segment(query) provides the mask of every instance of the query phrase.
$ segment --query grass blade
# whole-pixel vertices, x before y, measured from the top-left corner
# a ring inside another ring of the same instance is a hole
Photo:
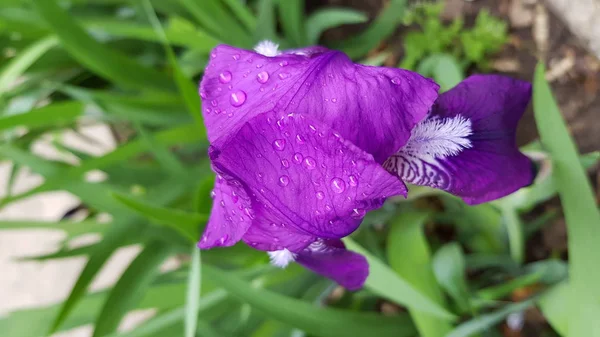
[[[150,284],[158,272],[158,267],[169,254],[169,247],[167,243],[157,241],[153,241],[146,245],[144,249],[134,260],[128,267],[112,289],[95,323],[95,327],[93,337],[99,337],[114,332],[117,328],[121,320],[130,309],[132,309]]]
[[[416,289],[440,306],[445,307],[443,295],[434,275],[432,267],[429,246],[425,238],[422,228],[428,216],[428,213],[404,212],[394,220],[387,238],[387,255],[390,266],[402,277]],[[450,323],[433,315],[413,309],[408,309],[421,337],[438,337],[443,336],[453,329]],[[412,257],[407,260],[407,256]]]
[[[388,266],[367,251],[349,237],[342,239],[348,249],[356,252],[366,257],[369,264],[369,276],[364,286],[380,296],[388,299],[392,301],[406,306],[411,309],[429,313],[443,319],[450,320],[455,319],[454,315],[449,312],[444,308],[424,295],[404,279],[399,276]]]
[[[222,0],[229,8],[241,23],[244,25],[247,30],[252,31],[256,28],[257,21],[252,12],[250,11],[248,6],[244,5],[241,1],[237,0]]]
[[[210,266],[205,265],[202,270],[208,278],[225,289],[232,295],[249,304],[255,309],[261,311],[269,317],[316,335],[323,337],[355,337],[374,336],[383,337],[388,336],[392,337],[413,336],[415,332],[408,319],[403,319],[399,317],[387,317],[374,313],[360,313],[329,308],[317,307],[309,303],[282,295],[263,289],[253,287],[248,283],[231,274]]]
[[[128,87],[172,91],[174,87],[172,81],[166,75],[155,70],[141,65],[127,56],[113,50],[93,39],[78,25],[70,15],[58,6],[55,0],[35,1],[33,3],[39,13],[53,30],[61,41],[61,45],[77,60],[83,65],[99,75]]]
[[[258,5],[257,27],[254,33],[255,41],[257,42],[265,39],[273,41],[278,41],[276,30],[277,30],[275,18],[275,6],[273,2],[275,0],[259,0]]]
[[[200,250],[194,245],[192,249],[192,256],[190,269],[188,279],[186,303],[186,310],[184,323],[185,327],[185,337],[194,337],[196,333],[197,323],[197,313],[200,299],[201,281],[201,259]]]
[[[570,314],[568,324],[568,337],[584,336],[595,337],[600,336],[600,303],[600,271],[597,267],[597,262],[600,258],[600,216],[589,181],[579,159],[577,148],[569,134],[545,77],[545,66],[540,63],[536,68],[533,94],[534,112],[539,131],[542,144],[549,153],[551,157],[553,168],[553,176],[563,207],[567,225],[569,253],[569,285],[570,291],[569,302]]]
[[[0,130],[9,129],[18,126],[24,126],[30,129],[33,128],[49,126],[60,126],[64,124],[71,123],[78,117],[82,115],[84,111],[84,104],[76,101],[67,101],[63,102],[58,102],[20,114],[14,115],[0,116]]]
[[[433,267],[434,273],[440,285],[454,300],[461,310],[466,310],[469,306],[468,300],[469,296],[465,273],[466,270],[464,258],[461,248],[457,243],[450,243],[438,249],[433,258]]]
[[[366,22],[369,18],[363,13],[355,10],[343,8],[325,8],[314,11],[307,19],[305,23],[307,40],[307,44],[310,45],[317,44],[322,33],[330,28],[345,24],[353,24]]]
[[[306,45],[306,40],[304,26],[304,0],[288,0],[284,1],[279,1],[278,8],[280,16],[280,22],[284,33],[287,39],[293,45],[289,47],[300,47]]]

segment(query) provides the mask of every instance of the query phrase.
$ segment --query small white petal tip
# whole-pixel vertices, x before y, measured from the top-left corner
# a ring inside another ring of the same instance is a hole
[[[254,48],[254,50],[258,53],[268,57],[271,57],[279,55],[280,53],[278,49],[279,45],[271,41],[267,40],[263,40],[258,43]]]
[[[293,253],[286,249],[282,249],[284,250],[273,251],[267,252],[270,258],[270,260],[271,264],[277,267],[281,268],[285,268],[291,262],[295,260],[296,256],[297,255]]]

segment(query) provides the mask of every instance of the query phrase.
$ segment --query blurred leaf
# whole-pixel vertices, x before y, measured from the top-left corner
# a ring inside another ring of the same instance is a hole
[[[507,230],[509,247],[510,253],[512,258],[518,263],[523,263],[525,252],[525,244],[524,233],[522,223],[518,213],[513,207],[505,206],[501,208],[502,218]]]
[[[440,92],[446,91],[454,87],[464,79],[464,74],[457,61],[452,55],[446,54],[434,54],[427,57],[420,62],[417,71],[424,76],[432,76],[440,86]]]
[[[84,111],[84,104],[76,101],[61,101],[20,114],[4,116],[0,116],[0,130],[7,129],[18,126],[24,126],[31,129],[32,128],[50,126],[54,126],[59,127],[63,124],[74,122],[76,118],[82,115]]]
[[[44,38],[33,43],[13,58],[4,66],[0,72],[0,97],[4,94],[24,72],[44,54],[50,49],[54,47],[58,44],[58,40],[54,36]]]
[[[194,337],[196,333],[197,323],[197,313],[200,299],[201,279],[201,260],[200,249],[193,244],[192,250],[189,274],[188,278],[186,302],[185,327],[185,337]]]
[[[363,13],[355,10],[344,8],[324,8],[316,10],[307,18],[305,23],[307,39],[307,44],[310,45],[318,44],[319,38],[323,32],[330,28],[346,24],[362,23],[367,21],[368,17]]]
[[[521,312],[527,309],[533,305],[536,299],[530,299],[525,301],[507,305],[503,308],[497,311],[479,316],[472,319],[461,324],[445,337],[469,337],[475,334],[489,329],[500,322],[508,316],[508,314]]]
[[[398,25],[402,23],[403,18],[406,5],[406,0],[391,0],[387,7],[383,8],[382,11],[373,23],[363,32],[358,35],[340,42],[332,43],[333,48],[342,50],[350,57],[355,59],[365,55],[370,51],[378,46],[382,40],[384,40],[392,34]]]
[[[72,16],[59,7],[54,0],[33,1],[38,12],[51,27],[61,41],[61,45],[75,58],[86,67],[102,76],[129,87],[138,88],[151,88],[170,91],[174,89],[172,81],[165,75],[151,68],[143,66],[129,57],[110,49],[92,38],[73,20]]]
[[[369,275],[365,283],[365,287],[380,296],[402,305],[406,306],[411,309],[417,310],[431,314],[443,319],[452,320],[455,316],[420,292],[408,282],[397,274],[388,266],[378,259],[373,256],[358,244],[348,237],[342,239],[348,249],[356,252],[366,257],[369,264]]]
[[[276,41],[278,40],[276,30],[277,30],[275,18],[275,9],[274,0],[258,0],[258,7],[257,26],[254,35],[256,42],[263,40],[267,40]]]
[[[387,240],[387,254],[390,266],[417,290],[442,307],[445,306],[443,295],[434,276],[432,268],[429,247],[423,232],[423,226],[428,217],[428,213],[408,212],[403,212],[394,219]],[[452,328],[449,322],[432,315],[418,311],[414,309],[408,309],[421,337],[437,337],[446,335]]]
[[[567,130],[549,86],[545,79],[545,66],[540,63],[536,68],[533,93],[534,111],[542,144],[551,156],[553,168],[553,176],[564,210],[568,234],[570,271],[569,282],[570,291],[569,302],[570,313],[568,327],[568,337],[585,336],[600,336],[600,322],[597,318],[600,314],[600,271],[597,267],[596,263],[600,257],[600,213],[597,207],[590,184],[580,163],[577,149]]]
[[[91,220],[78,221],[80,222],[70,221],[58,221],[54,222],[46,221],[0,221],[0,230],[10,230],[14,229],[19,230],[26,229],[49,230],[58,230],[66,232],[69,238],[89,233],[102,233],[111,227],[109,223],[101,223]]]
[[[470,307],[468,301],[469,295],[468,287],[465,274],[466,270],[464,258],[462,250],[458,243],[450,243],[443,246],[436,251],[433,260],[433,269],[437,280],[444,289],[453,299],[461,310],[465,310]]]
[[[93,336],[96,337],[105,335],[114,332],[117,328],[121,320],[129,310],[131,310],[139,300],[158,272],[158,267],[169,254],[169,247],[167,243],[158,241],[154,241],[147,244],[142,251],[127,268],[110,292],[108,298],[103,307],[96,321]]]
[[[304,0],[287,0],[283,1],[279,0],[278,7],[280,17],[279,21],[286,38],[292,45],[291,47],[299,47],[307,45],[304,26]]]
[[[569,303],[570,299],[569,300],[570,292],[569,285],[566,281],[557,285],[541,296],[538,302],[538,306],[552,327],[562,336],[567,336],[569,317],[570,315],[569,306],[564,304]]]
[[[148,132],[138,123],[134,123],[134,128],[140,136],[141,140],[145,142],[147,147],[153,155],[155,160],[168,172],[174,176],[185,176],[186,170],[179,158],[166,147],[156,142],[152,135]]]
[[[211,266],[204,265],[203,271],[209,279],[220,285],[232,295],[250,304],[254,309],[258,310],[272,318],[321,337],[362,337],[370,335],[381,337],[388,336],[401,337],[414,335],[414,329],[408,320],[401,317],[388,317],[373,313],[359,313],[330,308],[320,308],[306,302],[291,298],[263,289],[253,287],[230,273],[224,272]]]
[[[241,23],[244,25],[247,30],[252,31],[256,28],[257,21],[253,14],[249,9],[249,7],[241,1],[237,0],[222,0],[229,8]]]

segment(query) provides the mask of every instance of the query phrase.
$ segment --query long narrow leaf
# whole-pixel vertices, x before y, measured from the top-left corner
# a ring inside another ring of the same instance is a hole
[[[196,332],[197,322],[197,313],[200,299],[201,279],[201,262],[200,249],[194,245],[192,249],[192,259],[188,278],[186,302],[185,327],[185,337],[194,337]]]
[[[545,79],[545,68],[543,64],[538,64],[535,74],[533,99],[535,115],[543,147],[550,153],[554,172],[553,176],[564,210],[567,225],[569,249],[569,284],[570,290],[569,303],[570,313],[568,325],[568,337],[586,336],[593,337],[600,336],[600,303],[600,271],[597,267],[597,262],[600,258],[600,213],[597,207],[590,184],[580,163],[577,149],[567,130],[549,86]]]
[[[345,24],[353,24],[366,22],[368,18],[365,14],[351,9],[341,8],[325,8],[314,11],[306,20],[305,27],[306,28],[307,44],[311,45],[318,43],[320,35],[325,31],[330,28]]]

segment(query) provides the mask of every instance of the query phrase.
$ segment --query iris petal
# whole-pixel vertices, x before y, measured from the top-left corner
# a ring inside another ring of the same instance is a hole
[[[397,154],[388,159],[384,165],[388,170],[397,174],[407,183],[429,186],[447,191],[462,198],[469,204],[477,204],[503,197],[531,183],[534,177],[531,161],[519,151],[515,141],[516,127],[528,104],[531,94],[531,87],[529,83],[497,75],[477,75],[470,77],[451,90],[441,95],[429,116],[412,130],[411,139]]]
[[[366,212],[382,205],[386,197],[397,195],[405,195],[406,191],[404,184],[376,163],[372,156],[359,149],[326,126],[305,116],[296,114],[277,119],[273,113],[258,115],[248,122],[222,146],[222,150],[212,154],[213,165],[219,170],[244,183],[252,199],[252,207],[255,216],[252,226],[244,236],[244,240],[258,249],[277,250],[285,248],[297,253],[317,238],[341,238],[351,233],[357,228]]]
[[[253,52],[222,45],[214,49],[201,84],[200,92],[203,103],[203,112],[209,139],[214,146],[219,147],[245,123],[259,114],[274,110],[283,115],[290,113],[302,113],[310,116],[336,130],[345,138],[374,157],[377,162],[381,163],[406,143],[415,124],[423,119],[437,97],[438,85],[414,72],[394,68],[372,67],[354,64],[345,54],[320,47],[313,47],[281,54],[274,57],[267,57]]]

